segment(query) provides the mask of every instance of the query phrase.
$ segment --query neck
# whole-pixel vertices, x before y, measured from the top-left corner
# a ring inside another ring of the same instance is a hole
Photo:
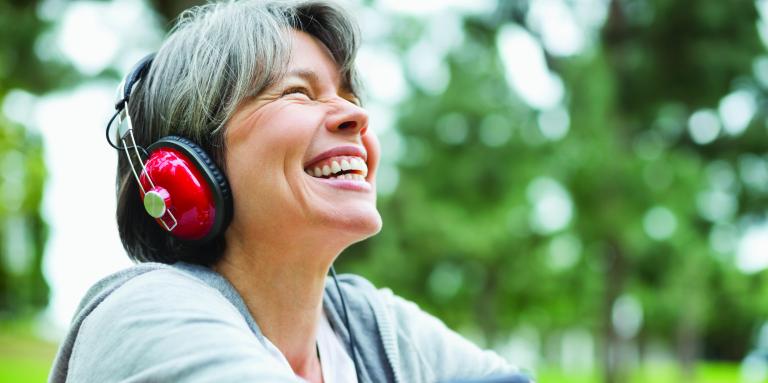
[[[264,241],[239,241],[235,238],[227,237],[227,248],[222,259],[213,268],[226,278],[235,288],[242,297],[251,314],[265,336],[281,351],[296,374],[310,381],[321,381],[320,366],[316,348],[316,333],[321,313],[325,279],[331,264],[342,248],[335,249],[329,246],[297,247],[296,243],[301,241],[282,241],[275,243]],[[286,242],[293,242],[286,246]]]

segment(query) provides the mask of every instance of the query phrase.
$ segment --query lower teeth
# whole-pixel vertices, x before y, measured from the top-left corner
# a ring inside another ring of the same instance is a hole
[[[312,174],[308,171],[306,171],[308,175],[315,176],[313,177],[324,179],[329,179],[336,180],[334,179],[347,180],[364,181],[364,177],[362,175],[355,173],[349,173],[332,176],[323,177],[321,176],[319,177]]]
[[[336,176],[332,176],[327,179],[351,180],[355,180],[359,181],[363,180],[362,176],[355,174],[343,174]]]

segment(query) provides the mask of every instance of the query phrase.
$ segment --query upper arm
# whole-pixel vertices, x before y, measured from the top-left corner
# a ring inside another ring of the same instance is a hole
[[[427,369],[423,375],[423,380],[430,381],[438,381],[458,378],[481,377],[513,372],[518,370],[494,352],[482,349],[447,327],[442,321],[423,311],[415,304],[398,297],[388,290],[382,290],[381,295],[396,326],[398,341],[402,363],[418,363],[422,370]]]
[[[68,380],[81,381],[241,381],[253,379],[276,381],[298,381],[289,369],[273,359],[249,328],[237,310],[217,292],[197,281],[173,271],[152,271],[133,279],[113,292],[84,321],[80,329],[70,362]]]

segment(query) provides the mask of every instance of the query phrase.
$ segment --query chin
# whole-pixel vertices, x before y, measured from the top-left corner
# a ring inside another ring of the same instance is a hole
[[[344,240],[350,244],[358,242],[377,234],[382,229],[382,220],[378,210],[374,208],[364,208],[344,211],[333,214],[326,223],[335,232],[334,236]]]

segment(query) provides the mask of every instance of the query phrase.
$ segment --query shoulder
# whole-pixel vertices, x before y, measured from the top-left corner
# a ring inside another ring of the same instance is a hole
[[[129,323],[135,328],[139,328],[149,335],[152,329],[174,318],[193,318],[197,316],[214,316],[223,320],[245,323],[238,311],[220,292],[191,273],[169,265],[147,263],[138,265],[121,271],[103,279],[91,289],[83,300],[78,316],[82,317],[80,333],[97,330],[101,324],[113,327],[118,324]],[[142,327],[146,324],[158,325]]]
[[[225,308],[224,314],[232,314],[239,315],[237,311],[220,292],[194,276],[169,266],[153,269],[131,277],[119,283],[99,305],[95,311],[106,312],[114,309],[122,314],[136,314],[143,310],[155,310],[170,311],[185,308],[198,308],[208,311],[220,312],[221,308]]]
[[[481,349],[445,325],[442,321],[421,309],[417,304],[397,295],[387,288],[377,288],[369,281],[359,276],[345,275],[339,279],[345,294],[355,300],[362,300],[370,306],[375,316],[376,325],[386,352],[393,363],[397,374],[411,377],[416,381],[432,381],[471,377],[478,377],[515,371],[516,369],[495,353]]]
[[[170,311],[188,307],[198,307],[210,311],[230,307],[224,313],[230,312],[236,314],[237,310],[215,289],[190,273],[169,265],[150,263],[145,263],[117,272],[101,280],[91,288],[81,302],[78,315],[89,321],[97,317],[115,315],[138,315],[143,312]]]
[[[93,350],[93,344],[87,345],[95,341],[102,343],[111,341],[140,343],[165,336],[175,328],[189,330],[189,324],[202,321],[208,323],[224,322],[248,328],[238,311],[219,292],[192,276],[168,266],[164,267],[148,267],[141,265],[135,268],[123,271],[107,278],[95,286],[86,298],[91,297],[90,301],[84,301],[79,315],[81,320],[72,357],[74,359],[87,350]]]
[[[79,327],[73,329],[76,335],[69,360],[69,377],[74,380],[98,381],[141,376],[169,380],[179,380],[189,376],[191,367],[196,367],[198,372],[203,372],[201,365],[219,365],[247,359],[253,361],[268,360],[268,356],[237,309],[218,291],[193,275],[170,266],[140,265],[111,276],[100,282],[89,292],[81,307]],[[235,371],[251,372],[250,368],[240,368]],[[229,355],[230,362],[222,361]]]
[[[339,282],[345,294],[345,298],[353,300],[362,300],[369,304],[379,317],[379,320],[392,321],[399,322],[400,317],[406,317],[416,313],[421,313],[426,314],[414,303],[398,296],[390,288],[381,288],[377,287],[371,282],[362,276],[350,274],[343,274],[338,277]],[[333,290],[333,286],[328,286]]]

